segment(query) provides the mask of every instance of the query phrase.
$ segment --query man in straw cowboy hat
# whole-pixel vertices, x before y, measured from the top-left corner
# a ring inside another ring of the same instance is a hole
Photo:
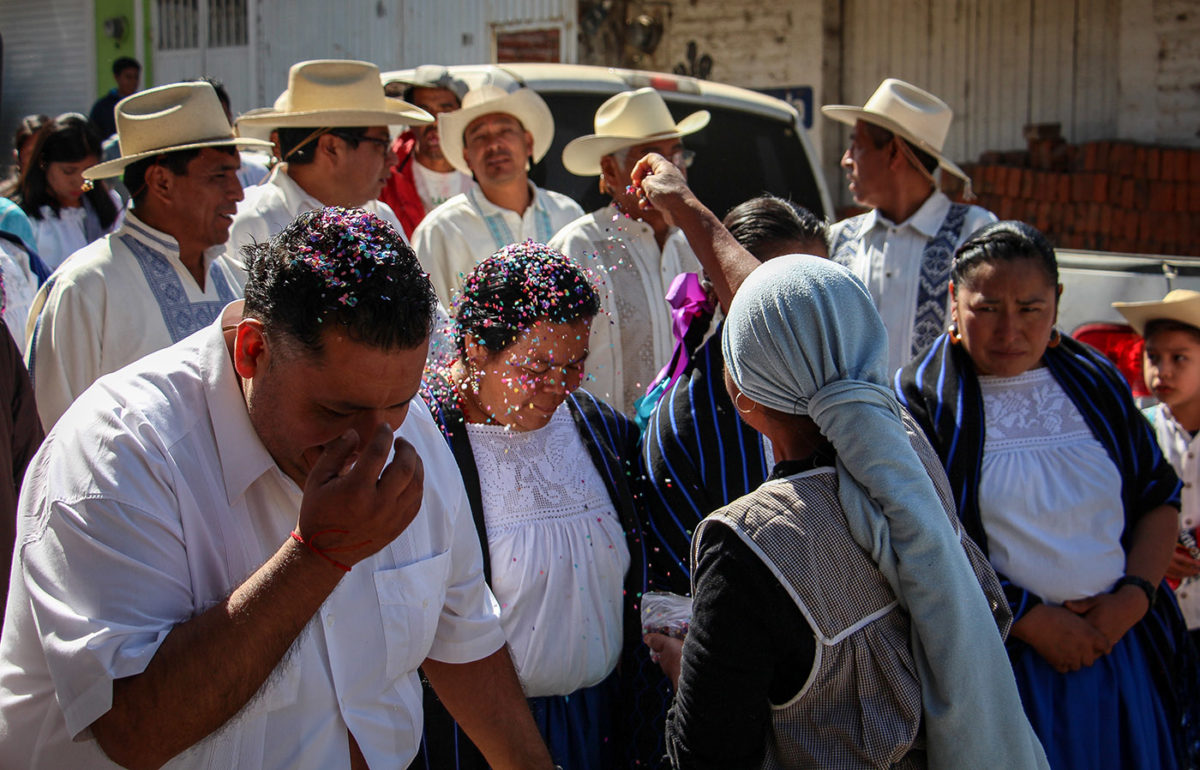
[[[474,183],[470,175],[458,170],[448,161],[443,153],[436,122],[414,126],[397,137],[391,146],[397,160],[379,199],[393,209],[409,238],[426,214],[455,195],[467,192]],[[385,84],[385,92],[390,96],[400,97],[435,116],[459,109],[467,88],[465,82],[452,76],[443,65],[421,65],[407,80],[393,79]]]
[[[288,86],[271,109],[241,116],[237,121],[238,132],[266,133],[274,131],[278,142],[277,153],[281,160],[264,183],[248,190],[232,225],[227,257],[240,284],[246,277],[241,250],[251,243],[264,242],[302,213],[326,206],[363,207],[401,231],[400,223],[390,208],[377,200],[395,162],[388,126],[428,124],[434,119],[423,110],[401,100],[385,96],[377,66],[367,62],[348,60],[316,60],[296,63],[289,70]]]
[[[554,133],[554,120],[546,103],[532,89],[520,88],[510,93],[495,85],[483,85],[466,93],[461,110],[439,114],[438,131],[444,157],[458,170],[472,174],[476,183],[466,193],[453,197],[426,216],[413,234],[413,245],[442,302],[448,305],[461,288],[463,278],[476,264],[508,244],[531,239],[545,244],[560,228],[584,213],[578,204],[565,195],[537,187],[528,177],[529,163],[539,161],[549,149]]]
[[[683,138],[704,128],[711,115],[702,109],[676,123],[659,93],[648,87],[616,94],[601,105],[594,118],[595,133],[575,138],[563,150],[563,164],[573,175],[599,176],[600,189],[612,198],[611,204],[573,221],[557,233],[550,245],[595,271],[603,292],[605,317],[592,326],[587,364],[588,388],[628,413],[634,414],[634,403],[673,353],[672,317],[665,296],[676,275],[699,272],[701,267],[681,231],[669,225],[657,210],[641,211],[634,196],[627,191],[633,166],[646,154],[655,152],[671,160],[685,174],[693,154],[684,148]]]
[[[1143,371],[1146,386],[1160,402],[1144,412],[1153,426],[1161,449],[1183,483],[1179,516],[1180,533],[1177,546],[1167,570],[1167,578],[1176,586],[1175,594],[1194,641],[1200,642],[1200,546],[1197,541],[1200,524],[1200,440],[1196,435],[1200,430],[1200,292],[1178,288],[1169,292],[1162,300],[1112,303],[1144,340]]]
[[[33,768],[169,767],[178,768],[377,768],[409,766],[419,748],[423,726],[420,668],[444,703],[493,767],[550,769],[551,763],[520,687],[490,593],[463,483],[450,451],[418,393],[435,298],[400,232],[365,211],[328,208],[303,214],[272,240],[251,249],[246,300],[232,303],[199,333],[105,378],[74,404],[35,457],[21,501],[15,579],[0,645],[0,766]]]
[[[831,257],[854,271],[866,284],[888,331],[888,369],[893,372],[930,344],[945,329],[950,266],[955,249],[981,226],[996,220],[993,214],[977,206],[953,203],[939,189],[934,174],[939,168],[963,179],[970,197],[970,179],[941,152],[952,118],[952,110],[938,97],[899,79],[887,78],[862,108],[845,105],[825,105],[821,110],[829,118],[853,126],[850,143],[841,160],[855,202],[873,211],[838,222],[831,230]]]
[[[133,200],[120,229],[74,253],[39,291],[30,314],[27,357],[42,420],[48,430],[75,399],[99,377],[180,340],[208,324],[239,293],[238,285],[220,257],[242,189],[237,174],[240,163],[237,148],[265,143],[235,137],[211,85],[195,82],[162,86],[137,93],[119,102],[115,115],[121,156],[84,171],[86,179],[103,179],[121,174]]]

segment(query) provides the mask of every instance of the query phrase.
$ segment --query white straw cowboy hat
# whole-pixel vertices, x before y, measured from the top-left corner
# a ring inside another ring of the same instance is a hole
[[[1162,300],[1134,302],[1115,302],[1111,305],[1122,314],[1139,335],[1145,336],[1145,327],[1152,321],[1169,320],[1189,325],[1200,329],[1200,292],[1182,289],[1177,289],[1169,292]]]
[[[532,89],[521,87],[511,93],[496,85],[483,85],[466,92],[460,110],[438,114],[438,133],[444,156],[456,169],[468,175],[472,173],[463,156],[463,133],[472,121],[482,116],[495,113],[507,114],[517,119],[533,138],[533,163],[539,162],[548,150],[554,135],[554,122],[552,114],[543,99]]]
[[[117,176],[131,163],[173,151],[226,146],[270,148],[270,143],[254,139],[235,137],[214,88],[204,81],[166,85],[145,90],[127,97],[116,104],[115,115],[121,157],[88,168],[82,173],[86,179],[93,180]]]
[[[860,120],[884,128],[909,142],[912,146],[936,158],[940,166],[970,184],[970,179],[960,167],[942,155],[942,149],[954,114],[947,104],[929,92],[895,78],[888,78],[883,81],[862,108],[848,105],[827,105],[820,108],[823,114],[836,121],[851,125]]]
[[[404,124],[412,125],[430,123],[434,119],[427,112],[402,100],[388,97],[384,94],[378,67],[368,62],[349,60],[313,60],[296,63],[289,69],[288,86],[269,111],[243,115],[236,120],[239,127],[275,129],[282,128],[328,128]]]
[[[699,131],[709,123],[710,113],[705,110],[694,112],[677,123],[673,120],[665,102],[655,88],[646,87],[635,90],[618,93],[603,103],[597,111],[594,120],[594,134],[581,136],[568,143],[563,150],[563,164],[571,173],[582,176],[594,176],[601,174],[600,161],[602,157],[618,150],[646,143],[685,136]]]

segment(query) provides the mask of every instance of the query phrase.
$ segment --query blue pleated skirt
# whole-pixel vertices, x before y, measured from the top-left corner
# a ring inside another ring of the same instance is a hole
[[[578,690],[568,695],[536,697],[528,699],[533,718],[550,751],[554,762],[565,770],[605,770],[616,766],[615,759],[620,747],[616,746],[615,715],[620,693],[618,676],[615,671],[599,684]]]
[[[1139,640],[1134,633],[1127,633],[1109,654],[1079,671],[1059,674],[1033,648],[1025,647],[1014,661],[1014,672],[1025,710],[1054,770],[1171,770],[1177,766],[1168,719]]]

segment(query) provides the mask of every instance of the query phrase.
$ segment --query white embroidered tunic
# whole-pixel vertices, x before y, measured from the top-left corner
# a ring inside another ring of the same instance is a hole
[[[990,560],[997,571],[1051,604],[1107,592],[1124,573],[1125,554],[1120,541],[1125,524],[1119,471],[1085,423],[1081,414],[1046,367],[1007,378],[984,376],[979,377],[986,417],[985,440],[979,495],[982,523],[987,535]]]
[[[466,424],[479,477],[491,564],[491,588],[500,606],[501,622],[527,696],[565,695],[600,682],[615,669],[622,645],[623,582],[631,561],[624,533],[610,495],[582,440],[568,407],[563,403],[545,427],[534,431],[514,432],[495,425]]]
[[[236,283],[219,256],[222,246],[211,247],[203,255],[205,282],[202,288],[180,259],[176,239],[143,223],[131,209],[119,230],[86,246],[55,272],[36,295],[28,322],[26,362],[33,380],[39,413],[47,432],[73,400],[98,378],[181,340],[210,323],[228,303],[237,298]]]
[[[578,204],[565,195],[538,187],[531,182],[532,203],[521,213],[495,205],[489,201],[478,184],[473,184],[466,193],[454,196],[424,217],[413,233],[412,244],[417,257],[428,274],[439,299],[447,307],[451,307],[453,300],[461,290],[464,275],[504,246],[529,239],[546,244],[557,231],[583,213]]]

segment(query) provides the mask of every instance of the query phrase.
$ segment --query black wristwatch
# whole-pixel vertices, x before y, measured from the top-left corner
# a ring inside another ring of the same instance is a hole
[[[1157,595],[1157,588],[1147,580],[1138,576],[1126,575],[1116,581],[1112,589],[1111,593],[1115,593],[1125,586],[1128,585],[1134,586],[1141,590],[1147,597],[1149,608],[1153,608]]]

